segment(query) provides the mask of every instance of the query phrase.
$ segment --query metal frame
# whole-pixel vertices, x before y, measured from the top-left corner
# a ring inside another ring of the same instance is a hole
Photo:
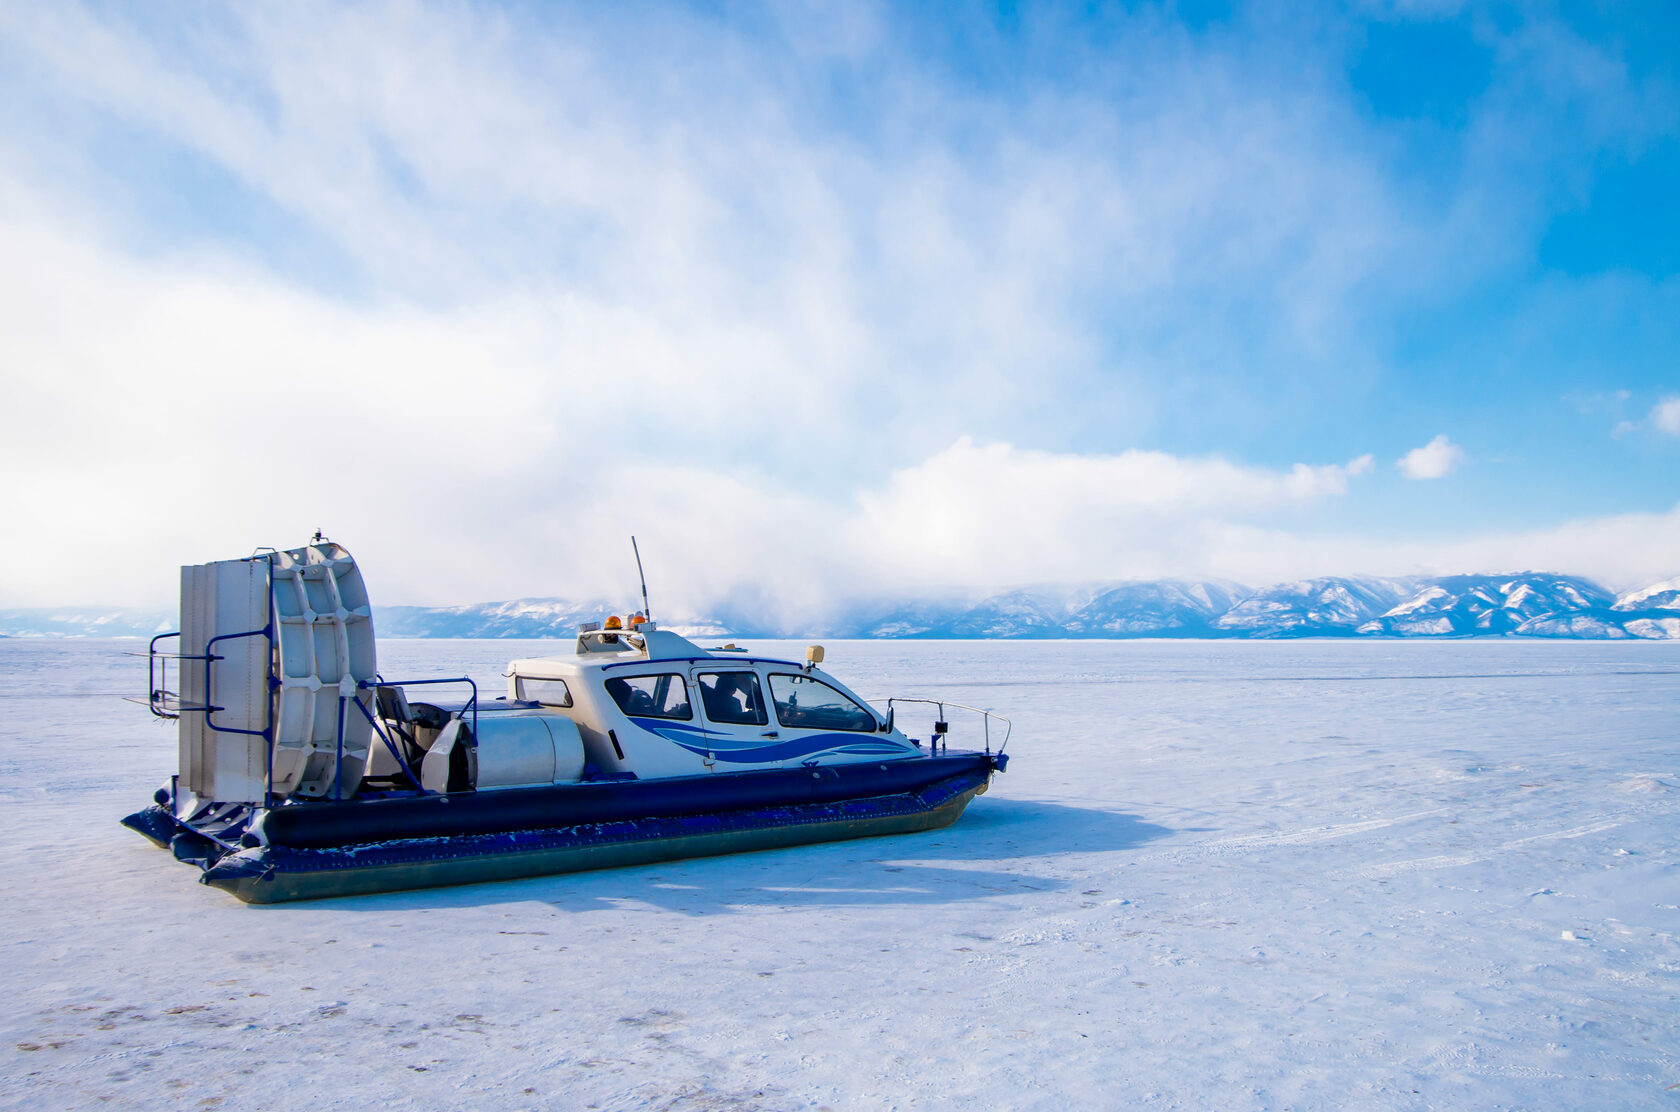
[[[178,719],[182,708],[177,694],[167,689],[167,661],[172,658],[180,659],[180,654],[159,653],[157,645],[160,640],[181,637],[180,630],[155,635],[148,644],[148,691],[147,704],[153,716],[173,720]],[[174,700],[175,713],[169,713],[170,699]],[[157,676],[160,659],[162,676],[160,684]]]
[[[266,744],[266,772],[263,806],[273,807],[274,695],[280,684],[275,672],[275,635],[272,555],[249,557],[262,560],[267,568],[268,586],[267,623],[260,629],[214,636],[207,640],[203,654],[166,653],[158,651],[157,644],[162,640],[181,637],[181,630],[155,635],[148,645],[148,707],[157,718],[178,719],[183,712],[202,712],[205,716],[204,724],[207,730],[262,737]],[[268,701],[265,725],[259,730],[217,725],[213,718],[215,711],[227,709],[214,704],[213,693],[214,662],[226,659],[212,650],[219,641],[262,636],[268,641],[267,680]],[[156,685],[155,677],[159,661],[162,661],[163,683],[167,685],[167,663],[168,659],[205,661],[204,704],[181,704],[178,695]],[[171,713],[170,696],[175,699]]]
[[[375,690],[380,687],[402,687],[466,683],[472,694],[460,713],[471,715],[471,730],[469,747],[476,749],[478,745],[478,689],[475,681],[466,676],[415,680],[387,680],[376,674],[373,680],[359,682],[358,690]],[[439,794],[428,791],[423,785],[420,776],[398,750],[395,744],[382,728],[373,713],[357,699],[348,699],[358,707],[377,735],[421,795]],[[340,737],[342,741],[343,704],[348,697],[340,695]]]
[[[207,641],[205,654],[164,653],[157,648],[159,641],[182,636],[179,630],[154,636],[148,646],[148,708],[155,717],[174,720],[187,712],[204,712],[206,727],[213,731],[263,737],[267,747],[267,767],[263,807],[273,807],[274,706],[272,696],[280,685],[274,671],[272,591],[272,576],[270,583],[270,621],[263,629],[218,635]],[[268,662],[268,687],[270,698],[264,728],[253,730],[215,724],[213,714],[226,708],[215,705],[213,697],[213,662],[227,658],[211,651],[217,642],[263,635],[270,643]],[[346,702],[355,705],[420,793],[429,794],[421,784],[420,777],[379,724],[379,720],[360,699],[340,693],[334,769],[342,768]],[[206,662],[205,704],[180,704],[176,694],[167,690],[167,660],[202,660]],[[381,686],[404,687],[464,683],[469,687],[470,697],[462,713],[470,716],[471,728],[470,746],[477,748],[479,694],[476,682],[468,676],[415,680],[390,681],[376,675],[375,679],[358,683],[358,690],[373,690]],[[335,775],[333,801],[344,801],[342,771]]]
[[[205,678],[205,725],[213,731],[263,737],[268,740],[272,750],[272,736],[274,721],[273,693],[279,685],[274,673],[273,650],[273,624],[271,616],[270,622],[261,629],[230,634],[217,635],[207,641],[205,655],[190,659],[204,659],[207,664]],[[211,649],[219,641],[247,638],[261,636],[269,641],[270,647],[267,670],[268,685],[270,696],[264,728],[257,730],[215,725],[212,718],[215,712],[227,708],[215,705],[212,696],[213,684],[211,663],[227,658],[215,654]]]
[[[368,721],[374,733],[385,745],[402,770],[422,795],[429,794],[422,784],[420,778],[391,739],[381,727],[378,718],[358,699],[350,699]],[[347,697],[340,695],[341,713]],[[399,686],[397,685],[377,685],[381,686]]]
[[[886,700],[890,711],[897,703],[917,703],[937,706],[939,717],[935,725],[944,725],[946,707],[968,711],[982,716],[984,734],[985,752],[990,754],[990,721],[995,719],[1005,724],[1005,734],[996,753],[1003,754],[1012,730],[1012,721],[1008,718],[985,709],[942,700],[904,697],[893,697]],[[930,752],[938,752],[946,747],[940,743],[941,732],[937,731],[930,737]]]
[[[469,711],[472,715],[473,745],[476,749],[478,722],[478,689],[475,681],[466,676],[415,680],[386,680],[376,674],[375,679],[358,683],[360,689],[371,690],[381,686],[403,687],[465,683],[470,687],[471,697],[462,709],[463,715]]]

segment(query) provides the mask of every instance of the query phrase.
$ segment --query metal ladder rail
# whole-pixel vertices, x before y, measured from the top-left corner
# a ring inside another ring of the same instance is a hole
[[[267,753],[267,763],[264,806],[272,806],[274,709],[272,694],[280,686],[274,670],[274,632],[272,620],[261,629],[213,636],[206,644],[206,651],[201,654],[167,653],[156,648],[159,641],[182,636],[180,631],[161,633],[151,639],[148,646],[148,694],[144,700],[134,696],[127,701],[145,704],[155,717],[177,721],[183,713],[204,713],[206,728],[215,732],[263,737]],[[226,709],[214,702],[214,663],[227,658],[214,652],[217,642],[261,636],[269,641],[267,688],[270,695],[264,727],[254,730],[218,724],[214,719],[215,712]],[[197,660],[205,663],[204,702],[191,704],[182,703],[178,694],[167,689],[167,662],[172,659],[180,661]]]

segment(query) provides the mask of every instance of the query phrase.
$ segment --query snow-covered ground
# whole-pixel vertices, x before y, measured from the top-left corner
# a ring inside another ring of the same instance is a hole
[[[0,884],[3,1108],[702,1108],[1677,1109],[1680,1095],[1680,645],[1656,643],[1411,642],[829,643],[828,668],[867,694],[937,692],[1014,716],[1013,765],[954,827],[942,832],[512,883],[265,908],[242,906],[116,823],[173,770],[173,732],[115,696],[144,687],[144,661],[116,654],[134,643],[0,641]],[[385,642],[386,675],[471,671],[495,693],[504,661],[544,650],[529,642]]]

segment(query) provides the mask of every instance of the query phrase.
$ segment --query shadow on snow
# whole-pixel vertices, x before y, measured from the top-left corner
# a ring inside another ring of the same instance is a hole
[[[653,908],[691,915],[724,914],[756,910],[865,905],[933,905],[1065,889],[1063,880],[997,867],[1010,860],[1061,855],[1126,851],[1173,832],[1123,813],[1045,802],[996,799],[977,802],[954,826],[925,833],[871,838],[494,883],[339,899],[312,905],[351,911],[462,907],[541,900],[567,912]]]

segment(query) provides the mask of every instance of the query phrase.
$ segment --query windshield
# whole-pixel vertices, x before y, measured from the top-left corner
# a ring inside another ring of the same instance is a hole
[[[778,722],[783,726],[833,730],[874,731],[879,727],[874,714],[846,695],[830,685],[807,675],[774,674],[769,679]]]

